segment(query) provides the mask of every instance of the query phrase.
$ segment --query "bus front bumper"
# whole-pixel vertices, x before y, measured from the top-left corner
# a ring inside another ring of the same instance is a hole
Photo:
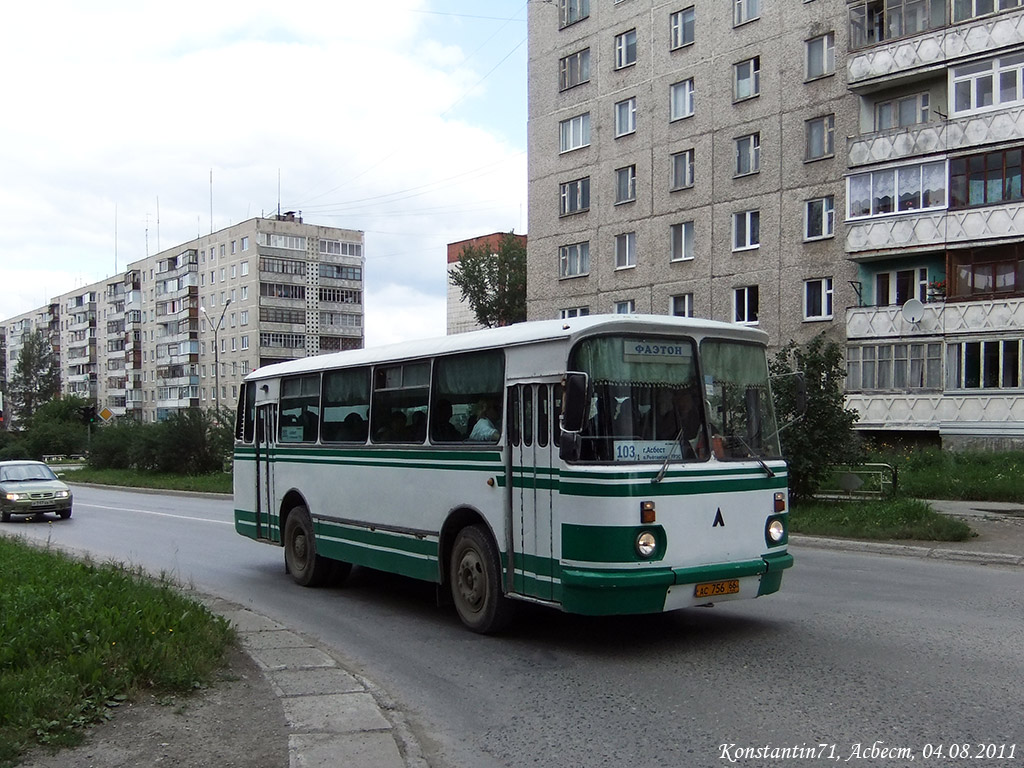
[[[563,568],[561,572],[562,607],[566,612],[587,615],[612,615],[654,613],[728,599],[754,598],[779,591],[784,570],[793,566],[794,558],[787,552],[765,554],[756,560],[688,568],[649,568],[641,570],[623,570]],[[698,585],[703,586],[705,592],[715,590],[707,585],[719,585],[718,589],[734,589],[732,582],[738,582],[738,590],[723,593],[713,597],[698,594]]]

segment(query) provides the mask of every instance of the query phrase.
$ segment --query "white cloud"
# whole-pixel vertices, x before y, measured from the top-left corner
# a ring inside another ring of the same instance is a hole
[[[0,319],[34,308],[55,295],[107,277],[124,264],[210,230],[211,168],[214,229],[275,210],[280,176],[282,207],[301,210],[306,221],[363,230],[367,233],[367,339],[384,341],[428,327],[444,333],[445,243],[498,230],[524,230],[526,176],[524,147],[510,145],[489,118],[510,96],[490,91],[484,75],[525,37],[525,25],[507,29],[478,54],[479,36],[427,35],[427,29],[441,29],[426,0],[399,0],[386,4],[319,2],[181,2],[173,5],[105,0],[86,5],[67,1],[10,8],[0,55],[2,71],[18,74],[4,81],[8,118],[0,126],[0,251]],[[497,0],[493,12],[516,13],[522,3]],[[525,121],[525,85],[520,114]]]

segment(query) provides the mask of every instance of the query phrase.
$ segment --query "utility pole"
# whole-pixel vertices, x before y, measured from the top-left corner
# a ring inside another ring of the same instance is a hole
[[[218,423],[220,422],[219,381],[219,331],[224,319],[227,309],[231,302],[230,297],[225,303],[221,314],[214,328],[215,374],[215,404],[216,416]],[[200,307],[202,313],[208,317],[212,325],[212,319],[204,307]]]

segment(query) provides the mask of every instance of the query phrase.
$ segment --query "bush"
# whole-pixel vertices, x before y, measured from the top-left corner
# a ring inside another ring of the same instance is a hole
[[[862,463],[864,451],[853,427],[859,415],[845,408],[842,384],[845,374],[843,350],[835,343],[821,333],[801,348],[792,342],[780,350],[770,364],[777,414],[782,428],[780,432],[781,448],[789,466],[789,485],[791,493],[797,499],[812,497],[835,465]],[[797,378],[793,372],[802,372],[806,387],[806,410],[801,416],[797,407]]]
[[[147,424],[126,422],[104,427],[96,437],[89,462],[94,469],[129,469],[178,474],[197,475],[221,471],[225,457],[232,448],[231,425],[217,422],[212,415],[196,408],[173,415],[165,421]]]

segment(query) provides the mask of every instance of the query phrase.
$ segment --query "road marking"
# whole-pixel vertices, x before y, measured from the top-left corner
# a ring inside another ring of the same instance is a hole
[[[134,512],[156,516],[173,518],[185,520],[234,526],[234,522],[230,521],[216,520],[176,514],[159,512],[151,510],[132,508],[124,508],[79,502],[74,505],[76,509],[80,507],[109,510],[123,512]]]

